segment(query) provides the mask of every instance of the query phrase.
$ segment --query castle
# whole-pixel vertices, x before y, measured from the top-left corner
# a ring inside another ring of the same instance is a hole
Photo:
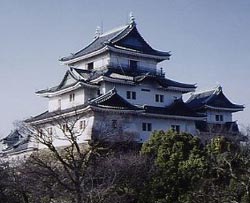
[[[41,114],[26,120],[25,122],[38,127],[52,137],[57,146],[67,145],[67,139],[63,139],[70,127],[69,123],[74,123],[74,131],[78,134],[77,141],[83,143],[93,139],[97,136],[110,136],[109,139],[120,140],[130,137],[141,143],[147,140],[152,132],[156,130],[173,130],[177,132],[185,132],[200,136],[204,141],[212,136],[225,133],[235,137],[239,132],[237,123],[233,121],[232,113],[244,110],[243,106],[232,103],[223,93],[221,86],[206,92],[195,93],[196,85],[178,82],[165,77],[163,69],[157,67],[158,63],[170,59],[170,53],[159,51],[151,47],[138,31],[134,18],[132,15],[127,25],[102,33],[98,29],[93,41],[81,50],[69,56],[61,58],[60,62],[68,67],[63,79],[57,86],[36,92],[37,95],[48,98],[48,110]],[[14,155],[21,154],[26,150],[30,151],[42,147],[31,143],[30,139],[16,131],[0,141],[2,145],[1,154],[6,155],[10,154]],[[192,93],[191,97],[186,101],[182,101],[183,94]]]

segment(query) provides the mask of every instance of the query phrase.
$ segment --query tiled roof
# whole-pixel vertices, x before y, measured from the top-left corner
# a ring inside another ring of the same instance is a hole
[[[152,75],[143,74],[145,75],[142,75],[135,77],[135,81],[137,82],[141,82],[145,80],[150,80],[158,82],[161,86],[166,88],[169,87],[175,87],[186,88],[190,88],[194,89],[197,87],[193,84],[187,84],[174,81],[166,78],[154,76]]]
[[[89,104],[95,106],[109,108],[115,109],[130,110],[139,110],[139,108],[131,104],[120,96],[121,95],[118,95],[115,88],[109,91],[105,94],[98,97],[97,98],[90,101]]]
[[[135,74],[135,72],[130,72],[119,69],[112,68],[101,72],[96,72],[96,77],[103,75],[107,77],[129,81],[132,81],[136,83],[140,83],[146,80],[154,81],[158,83],[161,86],[165,88],[171,87],[184,88],[191,89],[195,89],[196,87],[196,85],[177,82],[173,80],[168,79],[160,76],[154,75],[149,74],[151,73],[140,73],[138,70]],[[92,78],[95,78],[93,75]]]
[[[19,139],[23,137],[17,130],[14,131],[9,134],[9,135],[2,139],[3,143],[12,145],[12,144],[16,143]]]
[[[25,120],[26,123],[29,123],[41,120],[48,118],[50,118],[56,116],[61,116],[59,115],[63,116],[63,114],[68,113],[82,109],[88,106],[88,104],[84,104],[82,105],[81,105],[74,107],[62,110],[57,110],[52,112],[46,111],[38,115]]]
[[[155,50],[145,41],[139,33],[135,25],[136,24],[130,24],[114,30],[103,34],[95,38],[95,40],[89,44],[89,45],[84,48],[76,53],[71,55],[70,56],[61,58],[60,61],[67,61],[86,55],[101,49],[105,47],[105,46],[109,46],[114,47],[118,49],[126,49],[133,50],[140,53],[145,54],[168,57],[170,56],[169,52],[163,52]]]
[[[3,149],[3,152],[11,150],[15,150],[15,151],[19,150],[22,146],[23,145],[29,142],[30,138],[27,136],[25,136],[21,135],[19,131],[18,130],[14,130],[16,131],[11,132],[8,136],[2,139],[3,144],[6,144],[7,146],[7,148]]]
[[[175,100],[173,104],[169,106],[165,107],[160,107],[148,106],[144,106],[144,108],[145,112],[150,113],[158,114],[169,115],[179,116],[192,117],[202,118],[206,116],[198,114],[196,112],[191,109],[185,104],[181,98],[176,100]]]
[[[187,103],[190,108],[195,109],[201,109],[207,107],[205,106],[209,106],[217,108],[221,108],[234,109],[243,110],[244,106],[242,105],[238,105],[231,102],[224,94],[220,85],[216,89],[208,91],[195,94],[194,94],[188,99]]]
[[[51,93],[66,89],[70,87],[72,87],[78,84],[79,83],[83,85],[93,86],[94,88],[93,84],[89,83],[88,81],[91,77],[91,76],[95,75],[94,72],[90,73],[89,72],[85,70],[75,69],[71,69],[71,71],[69,70],[67,71],[59,85],[51,88],[38,91],[35,93],[38,94]],[[72,70],[76,71],[82,78],[75,78],[77,77],[73,75]],[[66,81],[68,80],[72,80],[70,82]]]

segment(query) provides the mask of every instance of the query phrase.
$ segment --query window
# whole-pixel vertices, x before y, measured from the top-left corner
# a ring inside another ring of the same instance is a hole
[[[75,100],[75,94],[73,93],[69,95],[69,99],[71,103],[72,102]]]
[[[40,136],[44,136],[44,130],[42,129],[38,129],[38,135]]]
[[[67,132],[69,132],[69,128],[67,124],[63,124],[62,129],[64,133]]]
[[[85,129],[86,127],[86,120],[81,120],[79,126],[80,129]]]
[[[155,97],[155,101],[158,102],[163,103],[164,101],[164,95],[156,94]]]
[[[136,100],[136,92],[132,91],[127,91],[127,99],[131,99]]]
[[[150,89],[141,89],[141,91],[148,92],[150,92]]]
[[[180,126],[178,125],[171,125],[171,128],[174,132],[179,133],[180,133]]]
[[[117,120],[112,120],[112,128],[115,129],[117,128]]]
[[[134,60],[129,60],[129,67],[132,69],[136,70],[137,68],[138,62]]]
[[[47,129],[48,135],[52,135],[52,127],[50,127]]]
[[[150,123],[142,123],[142,131],[152,131],[152,124]]]
[[[87,64],[87,68],[88,70],[92,70],[94,67],[94,63],[92,62]]]
[[[61,110],[61,99],[58,99],[58,110]]]
[[[98,96],[101,95],[100,90],[98,88],[97,93]]]
[[[215,115],[215,120],[218,121],[223,121],[224,120],[223,115]]]

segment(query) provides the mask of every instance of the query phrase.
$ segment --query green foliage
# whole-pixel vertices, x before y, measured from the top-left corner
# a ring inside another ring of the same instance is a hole
[[[153,177],[151,183],[151,194],[154,198],[150,202],[170,202],[181,201],[185,202],[188,197],[188,192],[195,186],[197,181],[201,178],[206,171],[206,163],[202,146],[199,139],[189,134],[184,133],[178,134],[172,131],[166,132],[161,131],[159,132],[154,132],[149,141],[144,144],[142,148],[142,153],[148,155],[154,159],[154,163],[156,168],[156,172]]]
[[[74,184],[75,180],[75,175],[81,173],[79,188],[82,196],[81,202],[102,203],[116,202],[123,203],[200,203],[226,203],[231,202],[246,203],[250,203],[250,146],[242,147],[223,137],[216,137],[208,144],[203,146],[198,138],[186,133],[178,134],[172,131],[166,132],[165,131],[154,132],[149,141],[143,144],[141,152],[130,150],[119,150],[121,147],[120,143],[116,148],[99,148],[84,159],[77,156],[72,157],[64,148],[59,149],[57,157],[51,152],[45,150],[31,156],[25,164],[21,164],[16,167],[9,167],[8,164],[0,164],[0,202],[13,203],[41,203],[60,202],[67,203],[75,201],[76,192]],[[63,163],[66,161],[73,170],[65,170]],[[82,167],[72,168],[71,162]],[[62,157],[62,161],[58,160],[58,156]],[[84,152],[89,152],[87,147]]]

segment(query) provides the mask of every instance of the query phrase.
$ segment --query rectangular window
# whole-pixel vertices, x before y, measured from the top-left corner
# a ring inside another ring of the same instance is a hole
[[[156,94],[155,97],[155,101],[158,102],[163,103],[164,101],[164,95]]]
[[[152,124],[150,123],[142,123],[142,131],[152,131]]]
[[[142,123],[142,129],[143,131],[147,131],[147,123]]]
[[[171,128],[174,132],[179,133],[180,133],[180,126],[178,125],[171,125]]]
[[[220,121],[221,121],[225,120],[223,119],[223,115],[220,115]]]
[[[69,95],[69,99],[71,103],[72,102],[75,100],[75,94],[73,93]]]
[[[58,99],[58,110],[61,110],[61,99]]]
[[[147,123],[147,129],[148,131],[152,131],[152,124],[151,123]]]
[[[87,68],[88,70],[92,70],[94,68],[94,64],[95,63],[91,62],[87,64]]]
[[[136,92],[132,92],[132,99],[135,100],[136,100]]]
[[[52,127],[48,127],[50,128],[47,128],[48,135],[52,135]]]
[[[164,101],[164,95],[160,95],[160,102],[163,103]]]
[[[215,115],[215,120],[219,122],[219,121],[223,121],[224,120],[223,115]]]
[[[79,126],[80,124],[79,128],[83,130],[86,128],[86,120],[81,120]]]
[[[136,100],[136,92],[132,91],[127,91],[126,93],[127,99],[131,99]]]
[[[98,96],[101,95],[100,90],[98,88],[97,93]]]
[[[69,128],[67,124],[63,124],[62,127],[63,132],[66,133],[64,132],[69,132]]]
[[[150,89],[141,89],[141,91],[148,92],[150,92]]]
[[[117,120],[112,120],[112,128],[115,129],[117,128]]]
[[[219,119],[219,115],[215,115],[215,120],[218,121],[219,121],[220,117]]]
[[[129,63],[130,68],[134,70],[138,69],[137,68],[138,62],[134,60],[130,60]]]
[[[129,91],[127,91],[127,99],[131,99],[131,92]]]

